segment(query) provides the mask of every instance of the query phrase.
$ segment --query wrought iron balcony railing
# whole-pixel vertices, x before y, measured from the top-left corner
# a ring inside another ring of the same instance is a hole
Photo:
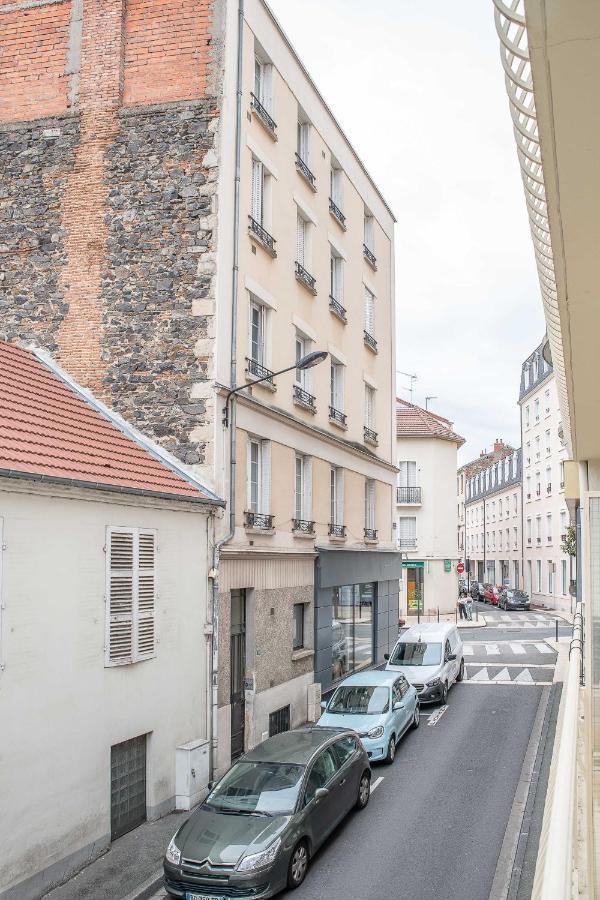
[[[245,526],[249,528],[255,528],[263,530],[271,530],[273,526],[274,515],[270,514],[263,514],[250,511],[245,511]]]
[[[533,538],[529,537],[527,539],[527,544],[530,545],[531,545],[532,541],[532,539]]]
[[[330,536],[340,538],[346,538],[346,527],[347,526],[333,523],[330,523],[328,532]]]
[[[314,534],[314,521],[312,521],[294,518],[292,521],[292,525],[293,531],[301,533],[310,535]]]
[[[316,191],[316,180],[315,176],[306,163],[296,151],[295,155],[296,165],[297,169],[310,185],[312,189]]]
[[[377,437],[378,437],[377,432],[370,428],[364,425],[363,429],[363,433],[365,442],[377,445],[378,442]]]
[[[547,493],[551,493],[551,489],[552,489],[551,483],[548,483],[546,487]]]
[[[249,216],[249,230],[252,236],[256,238],[274,258],[277,254],[274,247],[276,240],[266,231],[267,230],[251,216]]]
[[[377,345],[377,340],[368,332],[365,329],[363,333],[364,337],[364,341],[365,345],[369,347],[372,351],[376,353],[378,352]]]
[[[329,408],[329,419],[334,422],[340,425],[345,427],[347,423],[347,416],[342,412],[338,410],[334,407],[330,405]]]
[[[273,376],[273,372],[255,360],[250,358],[246,358],[246,369],[247,373],[252,375],[257,378],[265,379],[265,384],[274,386]]]
[[[316,280],[297,260],[295,263],[295,277],[300,282],[312,293],[316,295]]]
[[[345,324],[347,321],[347,316],[345,307],[337,300],[331,295],[329,297],[329,308],[331,312],[335,315]]]
[[[536,543],[539,544],[541,544],[541,537],[537,537],[536,539]]]
[[[416,537],[411,538],[399,538],[399,545],[400,549],[410,550],[411,549],[416,549],[417,545]]]
[[[316,398],[314,396],[298,385],[294,385],[294,391],[293,396],[295,402],[314,413],[316,413]]]
[[[419,504],[422,502],[421,497],[421,487],[409,486],[411,487],[403,486],[397,486],[397,504]]]
[[[365,540],[369,540],[373,541],[377,540],[378,533],[377,529],[368,528],[364,528],[364,536]]]
[[[345,222],[346,218],[340,209],[336,204],[330,196],[329,201],[329,208],[331,213],[345,231],[346,227]]]
[[[251,107],[257,114],[262,122],[271,133],[275,137],[277,127],[273,118],[255,94],[251,92]]]
[[[369,248],[366,244],[363,244],[363,252],[364,256],[369,263],[373,269],[377,270],[376,258],[373,252]]]

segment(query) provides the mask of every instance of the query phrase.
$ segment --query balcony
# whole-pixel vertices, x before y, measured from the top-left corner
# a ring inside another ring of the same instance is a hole
[[[264,229],[262,225],[255,220],[252,216],[248,216],[249,220],[249,231],[250,237],[264,247],[270,255],[274,258],[277,256],[274,246],[276,240]]]
[[[550,494],[552,488],[551,483],[548,483],[546,487],[546,490],[548,494]]]
[[[531,546],[532,542],[532,538],[530,537],[528,537],[527,540],[527,545],[530,546]]]
[[[329,308],[331,312],[335,315],[345,324],[347,323],[347,317],[346,310],[340,302],[331,295],[329,297]]]
[[[421,495],[422,487],[409,486],[397,486],[397,504],[404,505],[417,505],[422,503]]]
[[[316,180],[315,176],[307,165],[297,152],[295,154],[295,160],[296,168],[308,183],[312,190],[316,192]]]
[[[410,538],[400,538],[398,543],[401,550],[416,550],[417,546],[417,540],[415,536]]]
[[[330,212],[334,217],[340,226],[345,230],[346,230],[345,222],[346,218],[342,212],[330,196],[329,201],[329,208]]]
[[[567,535],[568,534],[564,533],[560,535],[560,538],[561,542],[565,542],[567,539]]]
[[[378,353],[377,340],[368,332],[365,329],[363,332],[363,340],[365,345],[374,353]]]
[[[329,406],[329,420],[340,427],[346,429],[347,427],[347,416],[342,412],[336,409],[335,407]]]
[[[539,486],[537,487],[536,488],[536,495],[539,497],[541,494],[541,487]]]
[[[257,529],[267,531],[273,530],[273,524],[274,516],[270,514],[264,514],[247,511],[244,513],[245,521],[244,523],[246,528]]]
[[[526,499],[529,500],[531,500],[531,493],[527,493],[526,495]]]
[[[364,442],[378,447],[378,443],[377,436],[378,438],[377,432],[366,426],[363,427]]]
[[[251,109],[258,117],[261,123],[275,140],[277,140],[276,130],[277,126],[274,120],[270,114],[254,93],[251,92]]]
[[[378,540],[378,533],[377,529],[368,528],[364,528],[364,538],[365,542],[370,541],[374,542]]]
[[[254,359],[246,358],[246,374],[258,379],[263,379],[263,385],[273,390],[277,390],[273,378],[273,372]]]
[[[317,295],[316,284],[316,279],[304,268],[302,264],[297,261],[295,263],[295,278],[314,295]]]
[[[363,254],[365,258],[372,268],[375,270],[377,269],[376,258],[374,254],[367,245],[363,243]]]
[[[346,539],[346,527],[347,526],[333,523],[330,523],[329,526],[328,533],[330,537],[340,539]]]
[[[309,535],[314,535],[314,521],[312,521],[294,518],[292,521],[292,530],[300,534]]]
[[[314,414],[316,413],[316,398],[311,394],[300,386],[298,385],[294,385],[293,390],[293,399],[295,404],[301,406]]]
[[[552,537],[553,536],[549,535],[547,537],[547,542],[549,545],[552,541]]]
[[[538,536],[536,539],[536,541],[537,545],[541,545],[541,537]]]

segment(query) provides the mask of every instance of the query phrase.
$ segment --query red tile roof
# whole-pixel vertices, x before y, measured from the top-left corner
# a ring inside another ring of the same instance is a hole
[[[0,474],[22,474],[40,478],[65,480],[119,490],[165,495],[185,499],[217,501],[209,491],[205,491],[161,461],[140,443],[126,434],[109,417],[105,416],[47,365],[28,350],[0,341]]]
[[[396,404],[396,432],[398,437],[433,437],[455,442],[459,447],[466,442],[464,438],[453,431],[451,422],[445,418],[401,399],[397,397]]]

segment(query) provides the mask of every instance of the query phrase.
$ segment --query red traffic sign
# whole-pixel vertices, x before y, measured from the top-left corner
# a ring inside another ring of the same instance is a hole
[[[464,572],[465,568],[464,564],[461,562],[459,562],[456,567],[456,569],[457,573],[461,574]]]

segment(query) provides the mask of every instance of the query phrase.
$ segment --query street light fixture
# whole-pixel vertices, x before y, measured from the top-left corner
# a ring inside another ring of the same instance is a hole
[[[329,356],[328,351],[312,351],[299,359],[294,364],[276,372],[270,373],[262,377],[241,385],[237,385],[228,392],[225,403],[223,414],[223,425],[228,428],[229,422],[229,403],[232,396],[242,390],[264,381],[272,379],[277,376],[296,369],[306,369],[314,367],[324,361]]]

